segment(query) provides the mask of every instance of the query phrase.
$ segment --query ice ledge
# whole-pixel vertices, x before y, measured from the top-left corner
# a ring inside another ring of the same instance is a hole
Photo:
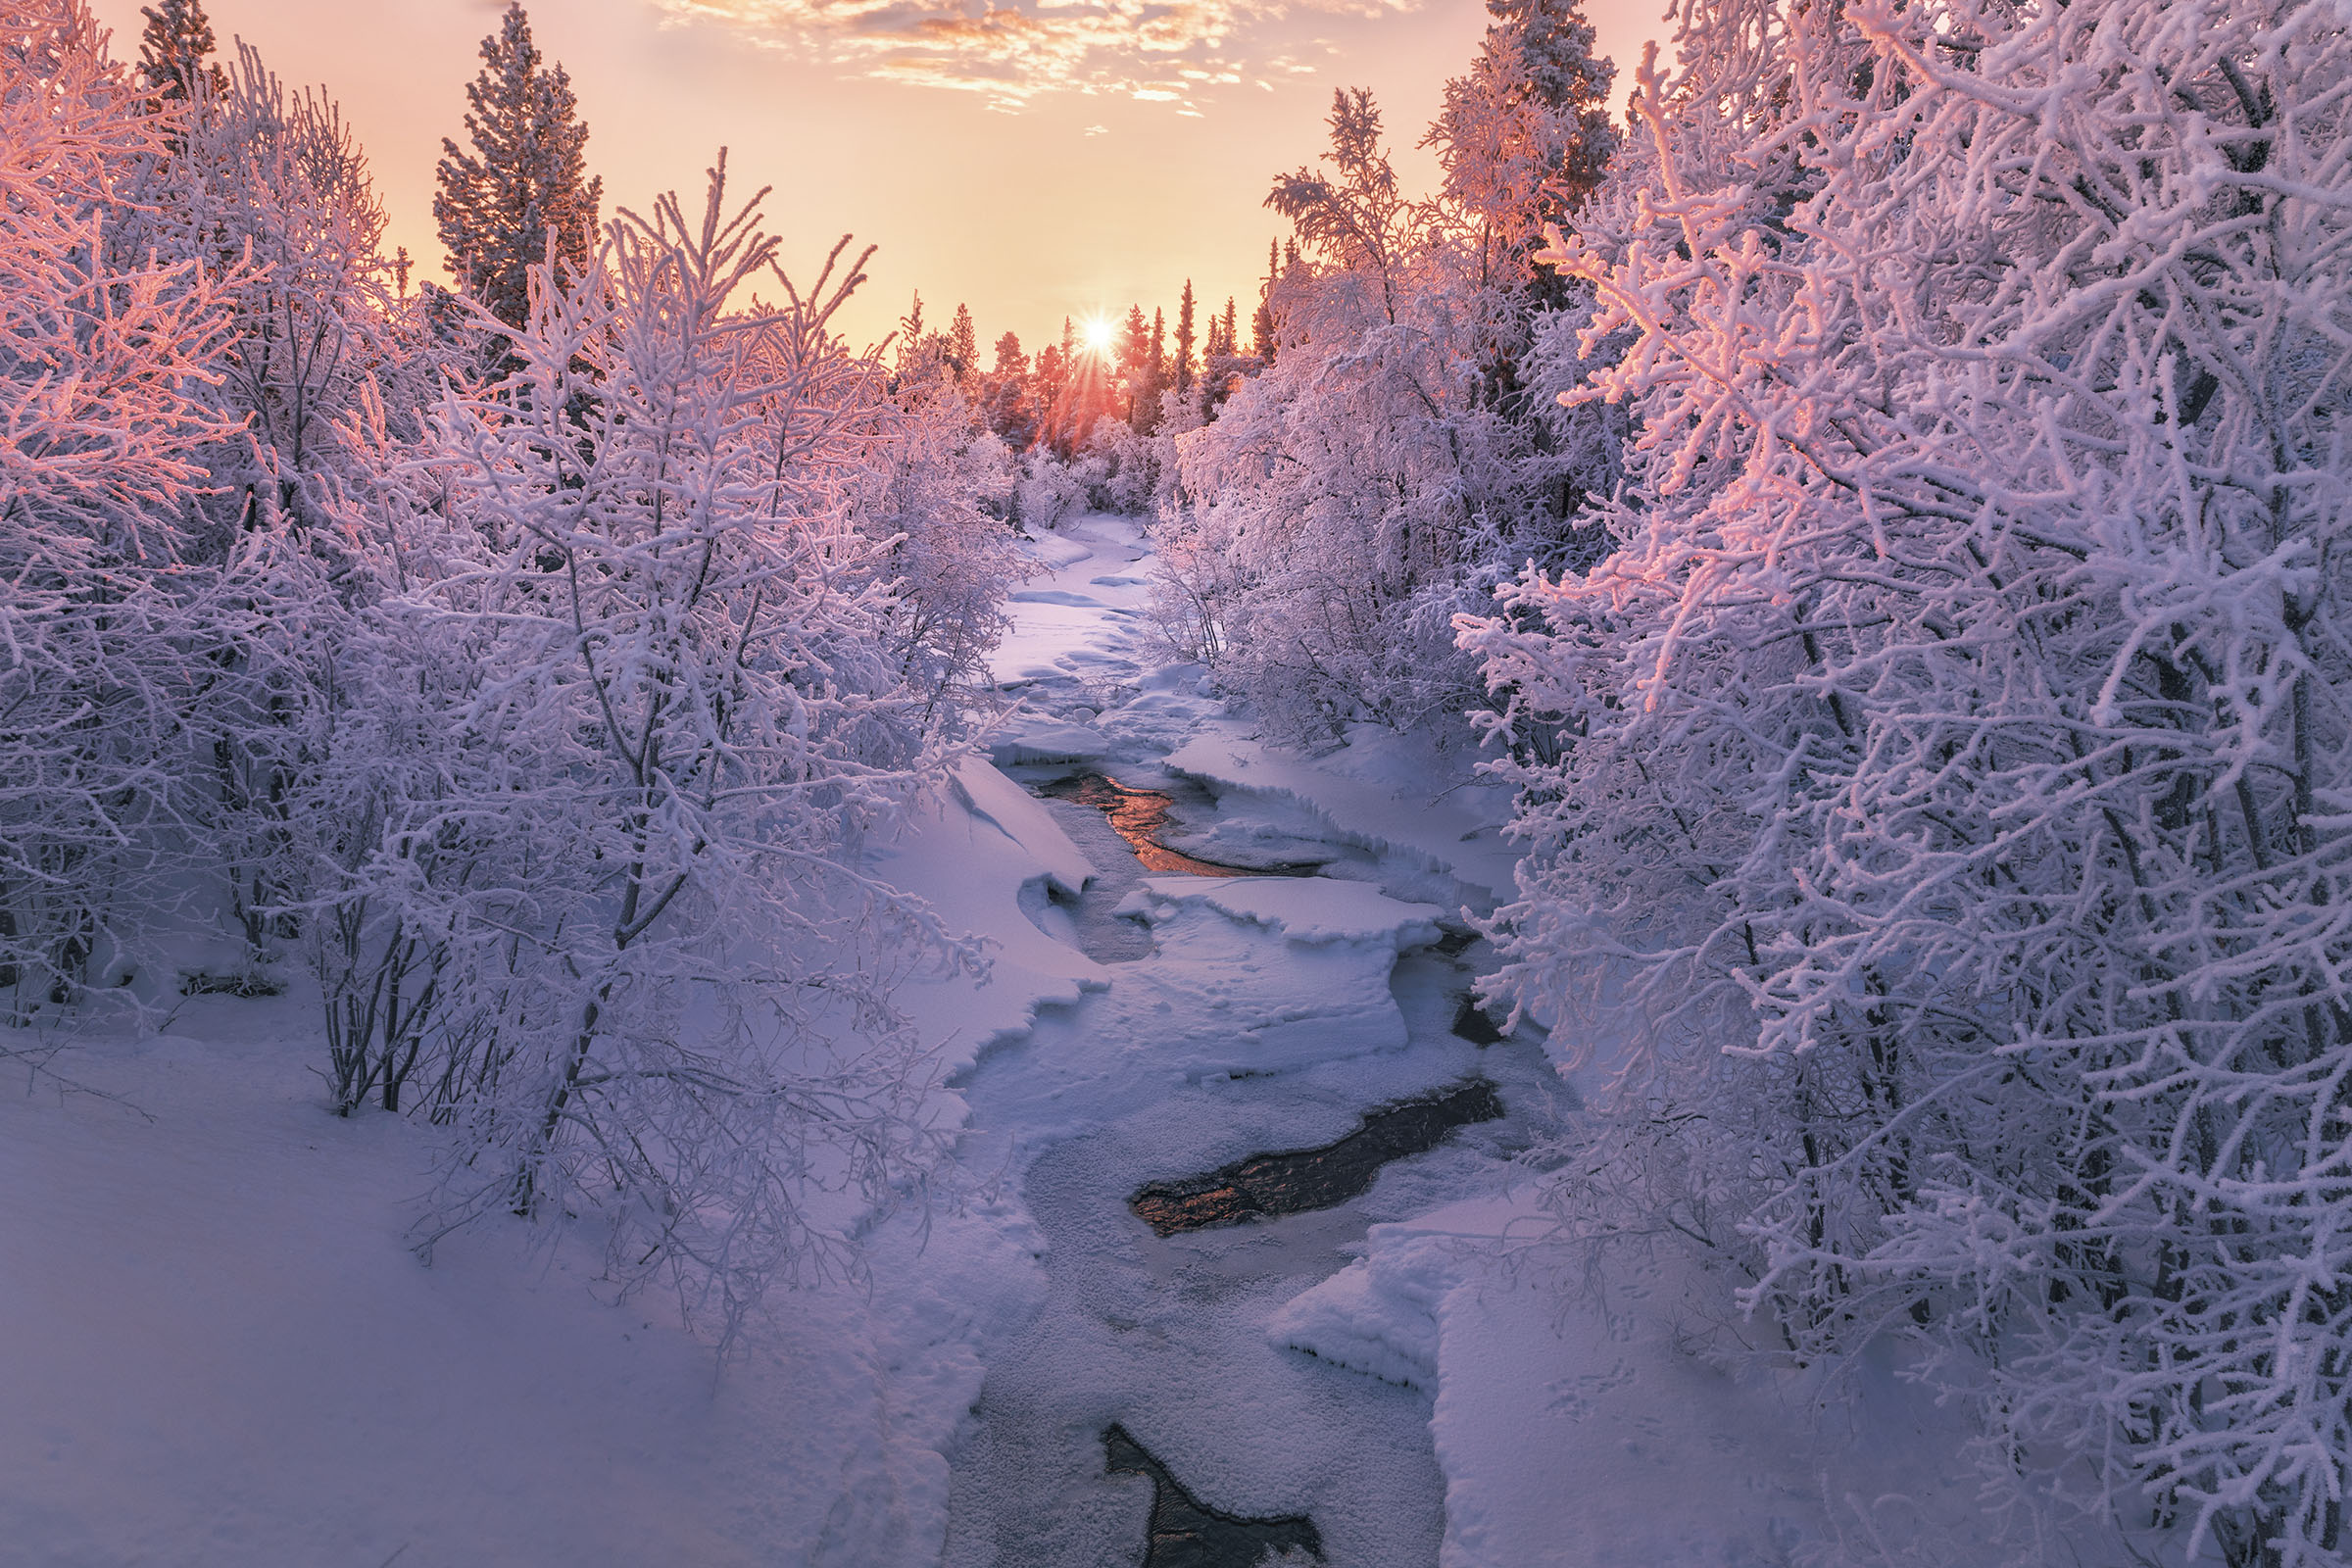
[[[1335,840],[1383,853],[1404,853],[1498,899],[1512,896],[1519,852],[1500,831],[1511,815],[1513,791],[1472,772],[1477,758],[1442,757],[1418,740],[1363,724],[1351,729],[1347,747],[1314,759],[1241,736],[1236,727],[1211,723],[1165,760],[1168,770],[1200,780],[1218,794],[1237,793],[1300,805],[1331,823]]]
[[[1438,941],[1443,934],[1437,920],[1445,911],[1437,905],[1400,902],[1366,884],[1323,878],[1278,877],[1208,878],[1171,876],[1146,878],[1143,887],[1123,901],[1116,912],[1162,924],[1189,907],[1206,907],[1237,921],[1257,924],[1300,944],[1361,943],[1401,952]]]

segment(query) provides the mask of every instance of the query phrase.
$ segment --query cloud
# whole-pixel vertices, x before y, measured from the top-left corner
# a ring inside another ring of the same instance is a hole
[[[759,45],[828,59],[872,76],[922,86],[983,94],[995,108],[1015,109],[1043,93],[1075,92],[1169,103],[1198,113],[1197,92],[1243,80],[1248,62],[1236,57],[1245,42],[1284,17],[1289,0],[651,0],[672,22],[725,24]],[[1296,0],[1313,10],[1366,16],[1415,8],[1419,0]]]

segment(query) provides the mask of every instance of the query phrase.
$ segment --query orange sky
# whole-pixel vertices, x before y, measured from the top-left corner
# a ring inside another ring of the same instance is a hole
[[[1436,110],[1445,78],[1464,69],[1488,19],[1481,0],[1426,0],[1410,11],[1369,0],[1280,5],[1264,0],[1014,0],[996,11],[926,0],[525,0],[539,48],[567,67],[591,131],[590,168],[604,177],[608,204],[645,208],[662,188],[699,188],[715,149],[726,144],[737,188],[775,187],[766,209],[791,264],[813,264],[844,230],[881,246],[849,325],[863,340],[886,333],[917,288],[938,324],[968,302],[985,345],[1009,326],[1032,350],[1059,330],[1061,317],[1173,306],[1188,275],[1208,309],[1237,294],[1246,319],[1268,240],[1284,229],[1260,204],[1273,173],[1315,157],[1334,86],[1374,87],[1409,183],[1427,185],[1435,166],[1410,148]],[[441,276],[429,209],[440,137],[460,134],[465,89],[505,0],[206,0],[224,53],[241,34],[290,85],[325,82],[366,144],[399,242],[425,261],[419,275]],[[1586,0],[1625,87],[1661,0]],[[136,57],[140,0],[91,0],[120,56]]]

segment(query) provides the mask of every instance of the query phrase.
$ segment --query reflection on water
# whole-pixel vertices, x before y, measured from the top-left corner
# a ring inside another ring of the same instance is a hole
[[[1093,807],[1104,812],[1114,830],[1132,847],[1146,870],[1210,877],[1271,874],[1266,872],[1201,860],[1164,847],[1155,838],[1168,816],[1172,802],[1167,795],[1153,791],[1132,789],[1103,774],[1089,771],[1038,785],[1038,794]]]
[[[1161,1237],[1256,1218],[1298,1213],[1335,1206],[1367,1190],[1386,1162],[1434,1149],[1459,1127],[1502,1116],[1505,1110],[1492,1082],[1475,1077],[1447,1091],[1396,1103],[1369,1112],[1358,1131],[1323,1148],[1251,1156],[1200,1177],[1149,1184],[1131,1198],[1130,1208]]]

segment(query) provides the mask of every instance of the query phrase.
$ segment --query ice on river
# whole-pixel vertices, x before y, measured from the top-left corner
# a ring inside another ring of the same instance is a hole
[[[1260,877],[1219,878],[1152,877],[1129,903],[1133,910],[1155,922],[1171,922],[1187,906],[1200,906],[1236,920],[1253,923],[1292,942],[1310,945],[1368,944],[1394,953],[1437,942],[1442,934],[1438,921],[1446,911],[1435,905],[1395,900],[1366,884],[1310,878]]]
[[[1494,1185],[1508,1150],[1544,1106],[1549,1068],[1526,1046],[1484,1052],[1449,1031],[1468,971],[1429,950],[1458,913],[1450,905],[1392,896],[1370,879],[1154,876],[1140,879],[1117,909],[1151,930],[1152,953],[1111,966],[1071,1003],[1049,1002],[1026,1032],[1007,1033],[958,1084],[970,1111],[961,1155],[971,1169],[1003,1171],[1006,1202],[1036,1228],[1035,1315],[1017,1335],[981,1351],[987,1368],[976,1417],[956,1449],[947,1563],[1027,1568],[1137,1560],[1151,1488],[1106,1470],[1102,1432],[1118,1422],[1205,1505],[1240,1516],[1311,1515],[1332,1564],[1426,1567],[1439,1553],[1446,1518],[1425,1393],[1353,1375],[1280,1343],[1268,1326],[1286,1302],[1342,1269],[1369,1227]],[[1000,730],[999,760],[1115,760],[1123,782],[1150,777],[1170,751],[1233,724],[1197,666],[1152,667],[1129,618],[1082,610],[1075,597],[1140,595],[1146,583],[1124,524],[1088,518],[1056,538],[1047,589],[1025,594],[1000,673],[1032,710]],[[1386,1168],[1368,1191],[1331,1209],[1159,1239],[1127,1206],[1143,1184],[1197,1175],[1254,1153],[1321,1146],[1355,1130],[1364,1110],[1449,1085],[1476,1071],[1494,1077],[1517,1113]],[[1319,851],[1297,858],[1337,859],[1336,830],[1310,806],[1243,794],[1212,820],[1170,825],[1237,844]]]
[[[1044,1012],[1027,1038],[992,1053],[966,1081],[968,1162],[1004,1168],[1043,1243],[1038,1315],[1011,1341],[989,1350],[977,1420],[957,1450],[948,1564],[1035,1568],[1132,1560],[1142,1542],[1149,1487],[1105,1473],[1102,1432],[1118,1421],[1207,1505],[1239,1516],[1311,1515],[1334,1564],[1426,1567],[1440,1548],[1443,1490],[1420,1393],[1344,1373],[1277,1343],[1267,1325],[1287,1300],[1341,1268],[1369,1224],[1489,1181],[1511,1131],[1498,1124],[1467,1130],[1462,1144],[1391,1165],[1368,1193],[1331,1209],[1159,1239],[1127,1206],[1139,1186],[1213,1169],[1251,1152],[1321,1145],[1354,1130],[1362,1110],[1495,1067],[1522,1104],[1540,1098],[1541,1055],[1525,1049],[1508,1062],[1451,1035],[1446,1023],[1463,973],[1446,959],[1398,951],[1437,936],[1436,907],[1395,901],[1360,883],[1153,877],[1140,895],[1160,945],[1154,956],[1113,967],[1108,988]]]

